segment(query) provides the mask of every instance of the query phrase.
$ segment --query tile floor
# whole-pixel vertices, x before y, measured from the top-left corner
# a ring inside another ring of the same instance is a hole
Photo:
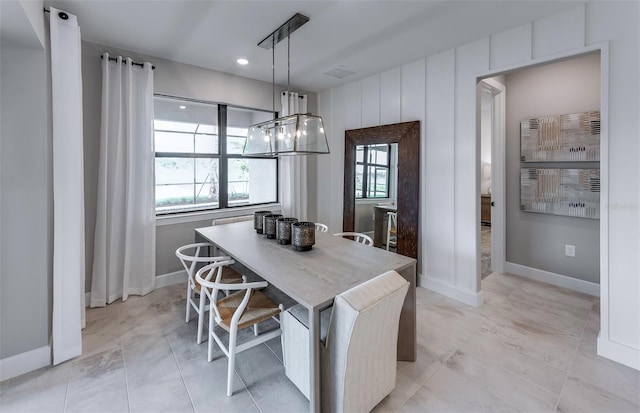
[[[470,307],[424,289],[418,288],[418,359],[415,363],[399,362],[397,388],[374,410],[406,412],[640,412],[640,372],[594,355],[599,323],[599,299],[513,276],[493,273],[483,281],[485,304],[479,308]],[[234,396],[228,399],[225,394],[226,360],[221,354],[211,363],[206,362],[206,343],[195,345],[195,322],[184,323],[184,288],[180,285],[161,288],[144,297],[133,297],[125,302],[87,311],[87,326],[83,334],[83,356],[53,368],[46,368],[0,383],[0,409],[2,413],[31,411],[36,412],[192,412],[301,412],[308,410],[308,402],[286,378],[281,361],[281,347],[278,339],[238,355]]]

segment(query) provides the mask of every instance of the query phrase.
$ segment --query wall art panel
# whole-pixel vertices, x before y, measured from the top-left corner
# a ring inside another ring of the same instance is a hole
[[[600,111],[569,114],[526,119],[521,122],[521,162],[574,161],[600,161]]]
[[[583,168],[570,169],[558,168],[521,168],[521,196],[520,209],[524,211],[558,215],[579,217],[593,219],[599,219],[600,191],[600,170]]]

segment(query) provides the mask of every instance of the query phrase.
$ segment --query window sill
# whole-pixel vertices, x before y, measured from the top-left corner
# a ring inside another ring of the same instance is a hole
[[[271,210],[279,212],[281,208],[281,204],[277,203],[266,204],[217,210],[199,211],[180,213],[176,214],[160,215],[156,216],[156,226],[162,226],[186,223],[211,220],[252,214],[256,211],[265,210]]]

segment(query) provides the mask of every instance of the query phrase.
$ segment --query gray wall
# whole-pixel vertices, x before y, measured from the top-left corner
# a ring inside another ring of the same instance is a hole
[[[524,212],[519,210],[520,182],[520,123],[523,119],[548,115],[565,114],[600,110],[600,54],[590,54],[573,59],[515,72],[506,76],[506,146],[507,226],[506,237],[508,262],[514,263],[592,282],[599,283],[599,221],[586,219]],[[565,244],[576,245],[576,258],[565,257]],[[600,167],[597,163],[581,163],[580,167]],[[563,163],[559,167],[578,167],[574,164]]]
[[[52,273],[51,250],[51,188],[49,179],[50,161],[50,142],[48,138],[48,104],[46,67],[47,63],[45,50],[41,48],[19,48],[3,43],[0,47],[0,271],[0,359],[48,345],[50,330],[49,326],[50,290]]]
[[[84,109],[85,179],[86,271],[86,291],[90,291],[93,254],[97,195],[96,193],[99,153],[101,90],[101,54],[106,51],[113,55],[121,55],[130,57],[137,61],[149,61],[155,65],[154,78],[154,93],[224,103],[253,108],[270,110],[272,106],[272,84],[149,56],[111,47],[83,41],[82,46],[83,101]],[[157,245],[156,260],[156,275],[166,274],[183,269],[174,254],[176,248],[186,243],[193,242],[194,228],[210,225],[211,219],[203,221],[162,226],[158,226],[156,236]],[[309,98],[308,108],[312,113],[317,113],[317,97],[315,93],[300,91],[308,94]],[[310,217],[315,217],[315,198],[308,201],[313,208],[310,212]],[[309,171],[315,171],[315,163],[310,156]],[[280,100],[276,98],[276,110],[280,110]],[[315,176],[310,176],[308,181],[315,185]],[[277,85],[276,94],[284,89]],[[309,193],[315,195],[316,191],[310,187]]]

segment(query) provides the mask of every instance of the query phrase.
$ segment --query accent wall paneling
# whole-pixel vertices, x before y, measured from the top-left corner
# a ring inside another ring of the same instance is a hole
[[[491,68],[502,67],[531,60],[531,38],[532,34],[531,23],[529,23],[514,29],[491,36],[490,64]]]
[[[564,12],[537,20],[533,22],[532,39],[532,58],[538,58],[570,50],[580,48],[585,46],[585,7],[575,7]]]
[[[476,127],[477,93],[477,74],[489,70],[489,37],[467,44],[456,49],[455,76],[455,163],[454,171],[455,183],[455,227],[454,231],[455,249],[455,265],[454,276],[457,287],[473,296],[481,289],[477,279],[469,274],[480,274],[479,252],[479,203],[480,195],[476,177],[479,170],[479,144]],[[475,305],[481,304],[481,298],[477,296]]]
[[[345,127],[348,129],[355,129],[361,127],[362,111],[362,96],[361,81],[355,81],[344,86],[345,100]]]
[[[455,221],[454,208],[454,141],[455,119],[455,53],[453,49],[426,58],[426,110],[425,133],[425,159],[424,196],[422,221],[423,225],[422,242],[424,254],[423,265],[423,273],[429,286],[430,282],[448,286],[453,283],[454,259],[454,235],[452,229]]]
[[[377,73],[376,75],[365,78],[361,80],[362,100],[362,118],[361,127],[365,127],[376,126],[380,124],[380,109],[381,105],[380,100],[380,77]]]
[[[401,67],[396,67],[396,68],[380,73],[380,124],[388,124],[399,123],[401,120]]]
[[[401,66],[401,121],[405,122],[417,119],[424,120],[425,116],[425,58],[420,60]]]

